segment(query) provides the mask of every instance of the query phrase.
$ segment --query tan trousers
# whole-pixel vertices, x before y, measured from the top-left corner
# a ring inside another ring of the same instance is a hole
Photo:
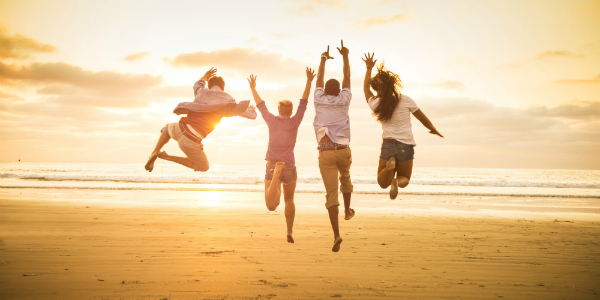
[[[326,208],[340,205],[338,198],[338,177],[341,184],[341,193],[349,193],[353,192],[353,186],[350,179],[350,167],[352,163],[351,151],[349,147],[341,150],[336,150],[320,151],[319,156],[319,166],[326,191]]]

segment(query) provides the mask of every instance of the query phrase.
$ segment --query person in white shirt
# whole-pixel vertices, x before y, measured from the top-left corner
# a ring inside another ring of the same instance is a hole
[[[350,168],[352,161],[351,152],[349,147],[350,137],[350,125],[348,113],[351,99],[350,82],[350,70],[348,56],[349,50],[343,46],[343,40],[341,48],[337,48],[343,58],[343,72],[342,91],[337,80],[331,79],[324,83],[325,62],[329,59],[333,59],[329,54],[329,48],[322,54],[317,77],[314,102],[316,112],[313,124],[318,144],[319,156],[319,166],[326,191],[326,205],[334,234],[333,252],[338,252],[342,241],[339,231],[338,216],[339,212],[338,187],[338,177],[341,184],[340,189],[343,195],[345,211],[345,220],[350,220],[355,214],[354,210],[350,208],[351,196],[353,188],[350,178]]]
[[[400,92],[402,88],[402,83],[398,75],[386,69],[382,62],[377,68],[377,74],[371,78],[372,70],[377,60],[373,60],[374,54],[366,53],[364,60],[367,68],[364,81],[364,92],[367,102],[383,129],[383,140],[377,174],[377,181],[381,188],[385,189],[391,185],[390,192],[390,199],[396,199],[398,192],[398,187],[404,188],[408,185],[412,174],[415,141],[413,137],[410,114],[414,115],[425,127],[429,129],[429,133],[443,137],[413,100]],[[371,88],[377,92],[377,96],[372,95]]]

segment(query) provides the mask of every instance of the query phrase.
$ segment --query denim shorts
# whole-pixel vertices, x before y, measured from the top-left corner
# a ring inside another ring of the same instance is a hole
[[[394,143],[382,143],[380,158],[382,160],[388,160],[392,157],[395,157],[396,162],[401,162],[410,161],[414,159],[414,146],[406,144],[399,142]]]
[[[296,167],[286,164],[280,174],[279,179],[282,183],[289,184],[295,182],[297,179],[297,174]],[[273,177],[273,174],[277,161],[271,160],[267,160],[266,168],[265,181],[271,181]]]

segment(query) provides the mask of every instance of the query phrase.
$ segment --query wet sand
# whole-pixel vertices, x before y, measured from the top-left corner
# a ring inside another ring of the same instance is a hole
[[[446,196],[422,196],[414,198],[411,203],[423,201],[445,209],[437,210],[430,205],[388,209],[370,201],[382,195],[353,195],[356,217],[350,221],[340,220],[343,242],[339,253],[331,253],[333,237],[324,207],[320,206],[321,194],[296,194],[297,213],[293,244],[286,243],[283,201],[277,212],[267,213],[262,193],[148,191],[0,189],[0,299],[327,299],[339,297],[349,299],[370,299],[382,297],[416,299],[600,299],[600,214],[574,211],[521,211],[513,209],[494,210],[449,205],[460,203],[459,199]],[[191,198],[215,200],[198,202]]]

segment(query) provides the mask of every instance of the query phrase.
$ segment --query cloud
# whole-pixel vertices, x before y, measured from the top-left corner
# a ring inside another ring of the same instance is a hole
[[[455,66],[460,65],[458,66],[471,65],[475,65],[478,63],[477,62],[469,57],[465,54],[457,54],[452,58],[448,60],[448,64],[451,66]]]
[[[0,100],[20,101],[24,100],[23,99],[23,98],[16,95],[4,93],[5,92],[0,91]]]
[[[502,68],[515,69],[519,69],[523,67],[521,64],[513,63],[511,64],[501,64],[498,66]]]
[[[0,58],[5,59],[9,58],[14,59],[23,59],[28,57],[32,53],[37,53],[41,52],[50,53],[56,51],[56,47],[52,45],[48,44],[43,44],[33,39],[25,37],[19,34],[15,34],[14,36],[10,36],[6,35],[6,29],[0,27]]]
[[[592,79],[578,79],[560,80],[554,81],[555,83],[564,84],[579,84],[583,83],[594,84],[599,84],[600,82],[600,73],[598,76]]]
[[[410,86],[411,88],[428,89],[434,88],[437,89],[442,89],[458,91],[462,91],[467,90],[466,86],[462,82],[454,80],[449,80],[439,79],[431,83],[406,82],[405,81],[405,86]]]
[[[102,71],[96,72],[84,70],[79,67],[70,65],[64,62],[52,63],[33,63],[25,66],[21,66],[14,64],[9,65],[0,62],[0,84],[12,84],[16,82],[23,82],[35,84],[64,84],[86,89],[90,89],[107,94],[114,94],[132,92],[136,90],[152,87],[162,84],[164,80],[161,76],[154,76],[147,74],[126,74],[109,71]]]
[[[343,0],[304,0],[304,2],[314,5],[321,5],[331,7],[346,7],[346,6]]]
[[[270,35],[276,38],[283,39],[290,38],[290,35],[289,34],[281,33],[270,33]]]
[[[550,108],[543,106],[532,107],[527,110],[531,115],[540,116],[558,117],[562,118],[577,119],[600,119],[600,102],[591,102],[587,101],[585,102],[577,102],[568,104],[564,104],[556,107]]]
[[[381,16],[363,20],[356,21],[353,25],[355,26],[362,27],[367,27],[379,25],[384,25],[396,22],[406,21],[410,18],[407,12],[403,13],[402,13],[394,15],[390,17]]]
[[[432,87],[447,89],[452,90],[466,90],[466,88],[463,83],[459,81],[445,80],[440,80],[431,84]]]
[[[132,61],[139,60],[144,58],[150,54],[150,52],[137,52],[126,56],[124,59],[126,61]]]
[[[569,51],[563,50],[549,50],[538,54],[537,59],[539,60],[551,58],[584,58],[584,54],[576,54]]]
[[[292,14],[307,16],[316,14],[317,10],[314,5],[306,4],[308,5],[304,5],[297,9],[291,9],[288,11]]]
[[[341,8],[345,9],[349,6],[345,4],[343,0],[300,0],[301,2],[306,3],[298,8],[289,9],[287,10],[290,14],[297,15],[316,15],[319,9],[324,7],[329,8]]]
[[[207,52],[201,51],[193,53],[186,53],[180,54],[171,59],[165,59],[174,66],[181,67],[217,67],[220,71],[224,69],[245,77],[251,74],[256,74],[276,80],[283,78],[296,78],[304,74],[303,71],[306,67],[306,65],[294,59],[283,57],[281,54],[255,50],[250,48],[233,48]],[[297,72],[291,71],[289,70],[297,70]]]

